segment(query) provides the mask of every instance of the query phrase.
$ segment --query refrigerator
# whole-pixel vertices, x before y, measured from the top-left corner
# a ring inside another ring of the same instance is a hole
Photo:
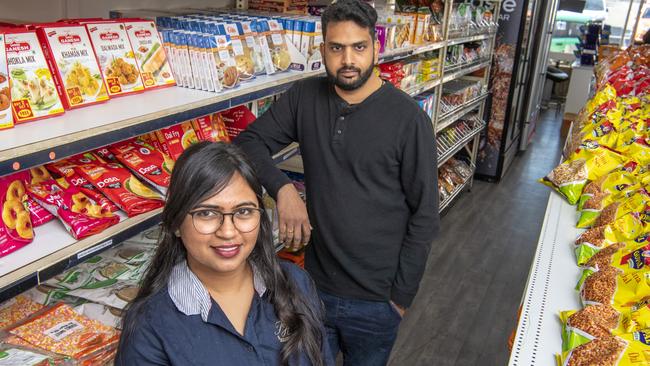
[[[477,161],[476,178],[490,181],[498,181],[504,177],[520,149],[522,141],[526,147],[534,133],[538,118],[550,40],[550,35],[539,31],[553,19],[557,0],[507,0],[499,3],[501,7],[490,77],[490,88],[491,94],[486,105],[484,118],[489,123],[482,134]]]

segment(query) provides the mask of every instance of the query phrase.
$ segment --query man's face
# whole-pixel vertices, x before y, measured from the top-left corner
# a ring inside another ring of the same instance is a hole
[[[322,48],[322,52],[327,73],[330,80],[341,89],[351,91],[363,86],[370,77],[378,57],[378,46],[373,42],[368,28],[364,28],[351,21],[332,22],[327,25],[326,36]]]

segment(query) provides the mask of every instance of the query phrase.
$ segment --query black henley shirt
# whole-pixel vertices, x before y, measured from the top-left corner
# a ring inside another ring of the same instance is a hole
[[[394,302],[406,308],[410,305],[418,289],[432,241],[439,228],[436,151],[431,120],[410,96],[387,83],[359,104],[349,105],[340,98],[327,78],[321,77],[297,82],[265,113],[235,139],[252,161],[261,182],[273,197],[277,197],[278,190],[291,181],[273,163],[271,156],[295,141],[299,143],[304,164],[308,212],[313,229],[311,242],[306,251],[305,266],[320,290],[345,298]]]

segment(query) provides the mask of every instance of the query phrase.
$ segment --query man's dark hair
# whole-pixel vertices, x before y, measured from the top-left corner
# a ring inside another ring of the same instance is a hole
[[[327,26],[329,23],[333,23],[345,21],[354,21],[359,27],[368,28],[373,42],[375,39],[375,26],[377,19],[377,12],[371,5],[361,0],[338,0],[337,2],[327,7],[321,17],[323,38],[326,36]]]

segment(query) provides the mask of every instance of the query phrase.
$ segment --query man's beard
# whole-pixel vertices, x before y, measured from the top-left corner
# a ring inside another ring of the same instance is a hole
[[[356,67],[343,67],[336,71],[336,74],[332,74],[325,64],[327,75],[329,80],[341,89],[347,91],[352,91],[357,89],[363,86],[367,81],[370,77],[373,71],[374,67],[374,61],[366,70],[362,72],[362,70]],[[352,71],[357,72],[359,76],[351,81],[349,81],[345,78],[339,75],[341,72]]]

